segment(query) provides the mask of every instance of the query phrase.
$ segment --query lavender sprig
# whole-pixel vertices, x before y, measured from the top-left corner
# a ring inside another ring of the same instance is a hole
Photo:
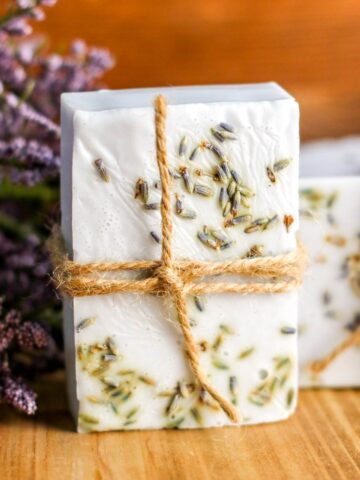
[[[45,348],[48,344],[49,336],[45,329],[37,322],[21,321],[20,313],[14,310],[10,310],[0,322],[0,403],[6,403],[27,414],[33,414],[36,410],[36,394],[28,388],[21,378],[13,375],[11,369],[11,364],[16,347],[27,350]]]
[[[0,156],[1,174],[11,179],[12,183],[20,183],[31,186],[34,185],[43,179],[53,177],[57,175],[60,162],[59,156],[48,144],[34,140],[27,140],[22,137],[16,137],[8,141],[0,141]]]
[[[28,415],[33,415],[36,411],[37,407],[36,402],[37,397],[36,393],[29,389],[20,377],[14,377],[11,373],[10,368],[3,364],[0,368],[0,402],[7,404]]]
[[[26,22],[32,19],[39,20],[43,20],[44,16],[43,11],[37,7],[44,6],[53,6],[58,0],[18,0],[12,4],[8,11],[0,20],[0,33],[6,34],[12,36],[22,36],[32,34],[32,27]]]
[[[93,90],[97,88],[104,72],[113,66],[114,60],[107,50],[90,47],[80,40],[73,41],[65,55],[46,53],[42,38],[27,36],[32,32],[31,21],[44,19],[43,6],[53,6],[57,0],[13,0],[7,12],[0,19],[0,293],[5,296],[4,305],[7,313],[0,321],[0,403],[6,403],[28,414],[33,414],[36,409],[36,394],[28,388],[21,377],[31,378],[36,372],[49,371],[59,367],[62,361],[60,323],[60,303],[50,283],[51,265],[44,244],[51,225],[58,220],[58,182],[60,142],[59,115],[60,94],[64,92]]]

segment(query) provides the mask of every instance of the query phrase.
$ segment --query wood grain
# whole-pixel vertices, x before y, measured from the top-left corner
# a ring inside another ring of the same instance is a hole
[[[67,412],[62,373],[48,377],[37,387],[41,394],[40,411],[35,419],[21,417],[3,407],[0,411],[0,480],[119,480],[216,480],[220,479],[303,480],[313,479],[330,480],[354,480],[360,477],[360,392],[348,390],[337,391],[323,390],[301,392],[299,410],[290,420],[280,423],[240,428],[229,428],[188,431],[157,431],[96,433],[83,435],[74,433],[72,420]]]
[[[74,37],[82,37],[92,44],[109,47],[117,58],[117,67],[107,75],[107,83],[113,88],[174,85],[249,82],[276,80],[296,96],[302,105],[302,127],[304,139],[358,133],[360,129],[360,5],[359,0],[319,0],[315,1],[293,0],[195,0],[139,0],[127,2],[95,0],[60,0],[56,7],[47,10],[49,19],[38,27],[49,35],[54,48],[63,49]]]

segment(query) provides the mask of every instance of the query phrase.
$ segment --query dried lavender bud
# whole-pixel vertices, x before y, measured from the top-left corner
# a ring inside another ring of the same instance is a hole
[[[271,167],[267,167],[266,170],[267,175],[269,179],[272,183],[275,183],[276,181],[276,177],[274,172],[272,168]]]
[[[179,146],[179,156],[181,160],[184,160],[187,152],[188,140],[187,136],[184,136],[181,140]]]
[[[275,173],[282,170],[287,167],[290,163],[290,159],[283,159],[274,163],[273,169]]]
[[[212,134],[218,141],[223,142],[224,142],[225,138],[222,135],[220,130],[215,128],[211,128],[210,130]]]
[[[221,187],[219,195],[219,203],[221,207],[222,208],[224,209],[229,200],[229,197],[227,191],[224,187]]]
[[[213,191],[211,188],[206,185],[195,183],[193,188],[193,192],[199,195],[203,196],[208,197],[212,196],[214,192]]]
[[[196,157],[200,147],[198,146],[196,146],[193,150],[189,157],[190,162],[191,161],[195,160]]]
[[[222,162],[220,166],[221,166],[222,169],[226,175],[229,180],[232,177],[230,169],[227,162],[223,161],[225,162]]]
[[[221,166],[217,165],[215,167],[215,175],[216,179],[217,179],[222,183],[226,183],[228,182],[228,178],[226,174]]]
[[[235,182],[240,185],[241,182],[240,177],[237,171],[233,169],[231,169],[231,174]]]
[[[185,166],[183,166],[179,168],[179,171],[183,179],[186,190],[190,193],[193,193],[194,189],[194,184],[190,173],[188,168]]]
[[[94,164],[100,177],[106,182],[108,183],[110,181],[110,177],[108,172],[102,159],[98,158],[99,159],[94,160]]]
[[[233,133],[235,132],[235,130],[233,126],[228,123],[224,122],[221,122],[219,125],[220,128],[228,132]]]
[[[187,219],[194,219],[197,217],[197,213],[193,210],[188,208],[184,208],[177,214],[181,217]]]
[[[227,190],[229,197],[231,198],[234,194],[237,188],[237,185],[235,181],[233,179],[229,184]]]
[[[152,238],[153,238],[156,243],[161,244],[161,239],[159,235],[155,231],[151,231],[150,234]]]
[[[206,142],[202,142],[201,146],[213,152],[219,159],[223,161],[227,161],[226,157],[222,150],[216,145],[212,143],[208,142],[204,141]]]
[[[135,198],[140,197],[141,199],[145,204],[148,203],[149,197],[149,187],[148,182],[141,178],[139,178],[136,183],[135,188]]]

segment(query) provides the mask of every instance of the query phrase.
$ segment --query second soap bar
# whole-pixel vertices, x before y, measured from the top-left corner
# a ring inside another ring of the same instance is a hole
[[[304,149],[302,160],[303,177],[300,183],[301,238],[309,255],[309,266],[300,297],[299,316],[300,384],[303,387],[360,387],[360,345],[354,345],[346,349],[318,371],[313,371],[310,365],[326,358],[354,333],[360,326],[360,224],[359,220],[360,208],[360,141],[348,140],[326,142],[310,145]]]

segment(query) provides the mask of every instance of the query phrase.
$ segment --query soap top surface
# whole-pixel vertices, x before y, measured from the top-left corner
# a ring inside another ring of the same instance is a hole
[[[106,110],[117,108],[127,108],[146,107],[151,108],[153,104],[153,100],[155,96],[161,94],[165,95],[169,104],[209,103],[228,102],[252,102],[286,100],[293,99],[283,88],[274,82],[267,83],[241,84],[198,86],[174,87],[160,87],[116,90],[102,90],[94,92],[86,92],[66,93],[62,94],[61,98],[62,106],[74,110],[83,110],[87,111]]]
[[[340,139],[326,139],[319,141],[308,142],[302,146],[301,150],[300,173],[300,177],[315,177],[319,180],[326,177],[346,177],[360,175],[360,136],[351,136]]]

